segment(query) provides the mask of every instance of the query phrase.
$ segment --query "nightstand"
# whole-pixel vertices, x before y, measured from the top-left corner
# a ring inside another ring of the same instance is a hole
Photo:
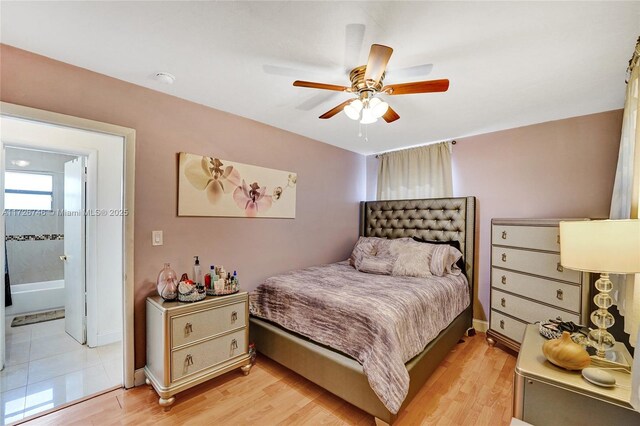
[[[515,368],[514,383],[513,417],[537,426],[552,425],[576,425],[599,424],[622,425],[640,424],[640,413],[633,410],[630,404],[630,393],[631,375],[613,370],[606,370],[614,376],[619,387],[609,388],[598,387],[586,381],[581,375],[581,371],[568,371],[555,366],[547,361],[542,352],[542,346],[546,339],[539,334],[537,325],[527,325]],[[624,352],[630,362],[631,358],[624,346],[618,342],[616,349]]]
[[[148,384],[153,386],[160,397],[159,402],[160,406],[169,407],[175,400],[175,394],[239,367],[246,376],[252,367],[248,350],[248,294],[243,292],[232,295],[216,297],[207,296],[204,300],[191,303],[183,303],[176,301],[164,301],[158,296],[148,297],[146,306],[147,342],[147,363],[144,369]]]

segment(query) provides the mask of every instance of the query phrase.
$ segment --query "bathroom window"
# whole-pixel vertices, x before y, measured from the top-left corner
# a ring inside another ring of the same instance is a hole
[[[52,210],[53,194],[53,175],[41,173],[11,172],[5,172],[5,210]]]

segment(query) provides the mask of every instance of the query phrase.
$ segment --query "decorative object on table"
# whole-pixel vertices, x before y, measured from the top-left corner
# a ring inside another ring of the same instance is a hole
[[[557,366],[570,370],[581,370],[589,366],[591,360],[589,355],[583,347],[573,342],[569,332],[563,331],[562,335],[559,339],[555,339],[544,342],[542,349],[543,353],[549,362]]]
[[[204,286],[204,282],[202,274],[201,266],[200,265],[199,256],[194,256],[193,275],[193,280],[195,283],[197,287]]]
[[[559,318],[555,319],[551,319],[547,321],[539,323],[539,330],[540,334],[548,339],[557,339],[561,337],[563,332],[566,331],[573,335],[575,333],[582,333],[584,329],[584,326],[576,324],[570,321],[564,322]]]
[[[613,304],[613,300],[609,293],[614,289],[608,273],[628,274],[640,272],[640,220],[597,220],[599,221],[560,222],[561,263],[563,267],[583,271],[596,272],[600,273],[600,279],[596,281],[595,286],[599,293],[595,295],[593,299],[598,309],[591,313],[591,320],[597,329],[591,330],[588,335],[590,343],[596,350],[596,355],[601,358],[606,358],[612,360],[625,358],[609,350],[615,344],[615,338],[606,330],[613,325],[615,320],[612,314],[608,312],[608,308]]]
[[[616,383],[615,377],[609,373],[601,369],[597,368],[590,367],[582,370],[582,375],[584,379],[595,385],[603,387],[614,387]]]
[[[175,300],[178,296],[177,288],[178,286],[178,280],[175,271],[171,268],[169,263],[165,263],[163,268],[160,272],[157,279],[157,290],[159,295],[165,300]]]
[[[222,296],[237,293],[239,290],[239,283],[237,273],[235,270],[232,276],[229,272],[226,272],[223,266],[216,267],[212,265],[211,276],[211,286],[207,290],[207,295],[214,296]]]
[[[178,300],[181,302],[196,302],[202,300],[206,297],[206,291],[200,291],[196,285],[192,280],[187,280],[185,281],[181,281],[178,285]]]
[[[283,171],[245,164],[182,152],[179,156],[178,216],[262,217],[277,218],[295,218],[297,173]]]

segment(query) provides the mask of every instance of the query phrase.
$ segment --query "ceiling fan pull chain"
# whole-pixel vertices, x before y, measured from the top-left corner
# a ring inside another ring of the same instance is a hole
[[[360,122],[358,123],[359,127],[358,137],[362,137],[362,125]]]
[[[368,142],[368,127],[369,126],[365,125],[365,134],[364,141],[367,142]]]

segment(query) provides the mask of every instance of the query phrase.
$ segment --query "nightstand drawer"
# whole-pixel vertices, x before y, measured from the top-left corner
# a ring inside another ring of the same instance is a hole
[[[172,317],[171,322],[172,338],[171,347],[173,348],[222,333],[227,331],[246,326],[246,302],[241,302],[230,305],[208,309],[193,313]]]
[[[581,283],[581,272],[564,268],[560,265],[560,254],[554,254],[521,250],[494,246],[492,249],[492,265],[502,268],[525,272],[537,275],[570,282],[577,283]]]
[[[198,372],[207,368],[211,367],[238,356],[247,353],[246,331],[245,329],[214,339],[192,345],[172,352],[171,359],[171,381],[173,382],[181,378]]]
[[[527,324],[504,315],[494,310],[491,313],[491,321],[490,328],[495,331],[519,343],[521,343]]]
[[[491,294],[491,308],[529,323],[533,323],[537,321],[543,321],[560,316],[563,321],[572,321],[577,324],[581,323],[578,315],[563,311],[509,294],[498,291],[494,289]]]
[[[493,289],[506,291],[520,295],[578,313],[580,312],[581,306],[581,289],[579,286],[517,273],[509,271],[498,269],[494,267],[491,273],[491,282]]]
[[[559,235],[559,228],[548,226],[518,226],[494,225],[492,228],[492,244],[523,248],[551,251],[560,252]]]

